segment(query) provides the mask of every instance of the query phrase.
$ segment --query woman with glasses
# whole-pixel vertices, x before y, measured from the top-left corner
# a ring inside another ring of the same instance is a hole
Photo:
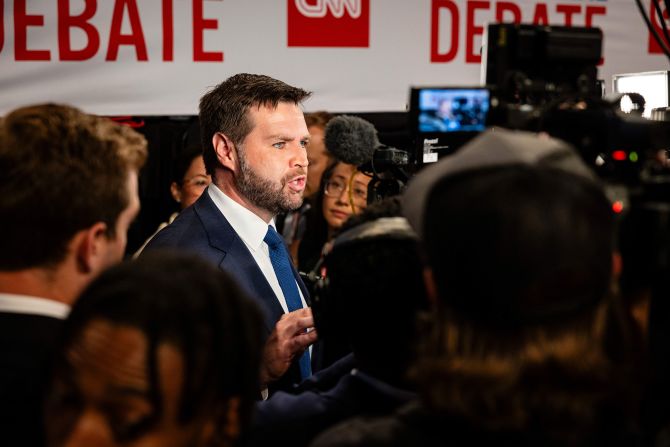
[[[325,171],[321,183],[321,187],[308,217],[305,233],[298,249],[298,269],[306,273],[312,271],[321,257],[323,246],[334,237],[345,221],[352,215],[360,213],[367,205],[367,189],[370,177],[356,169],[356,166],[342,162],[336,162]]]

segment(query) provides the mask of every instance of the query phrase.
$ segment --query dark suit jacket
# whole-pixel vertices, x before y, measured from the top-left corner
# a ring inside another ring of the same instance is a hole
[[[248,446],[279,445],[306,446],[321,432],[346,419],[359,415],[377,416],[390,414],[397,408],[415,398],[416,394],[390,385],[380,380],[359,371],[351,371],[355,364],[354,355],[348,355],[303,383],[300,387],[312,388],[295,395],[283,392],[276,392],[269,400],[257,403],[253,425],[249,433]],[[332,380],[339,375],[339,380]]]
[[[206,191],[192,206],[182,211],[172,223],[158,233],[147,245],[143,253],[159,249],[175,249],[188,251],[200,256],[233,276],[244,290],[258,303],[265,314],[265,323],[268,336],[284,312],[274,292],[243,241],[217,207]],[[278,389],[290,390],[296,384],[300,382],[300,372],[297,360],[282,379],[271,386],[271,391]],[[291,269],[305,299],[309,303],[308,291],[294,268]]]
[[[43,394],[47,380],[52,356],[62,323],[60,319],[37,315],[0,312],[0,445],[15,446],[43,446],[42,414],[43,410]]]

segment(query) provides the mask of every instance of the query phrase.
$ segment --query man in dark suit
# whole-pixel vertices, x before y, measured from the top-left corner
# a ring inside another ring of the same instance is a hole
[[[286,389],[309,375],[309,346],[316,340],[307,291],[295,269],[287,264],[284,276],[275,269],[271,239],[277,240],[274,219],[277,214],[296,209],[302,205],[308,164],[306,150],[310,136],[299,104],[309,96],[308,92],[263,75],[238,74],[221,83],[201,98],[199,117],[203,142],[203,155],[207,172],[212,178],[212,183],[193,206],[183,211],[175,221],[154,237],[145,250],[149,251],[161,248],[179,248],[195,253],[231,274],[246,291],[260,303],[265,312],[265,321],[268,334],[261,374],[263,385],[276,389]]]
[[[127,228],[139,210],[137,175],[147,156],[146,140],[130,128],[118,125],[107,119],[87,115],[72,107],[47,104],[16,109],[0,121],[0,174],[0,272],[0,445],[42,446],[42,391],[54,341],[71,305],[85,286],[105,268],[121,260],[125,249]]]

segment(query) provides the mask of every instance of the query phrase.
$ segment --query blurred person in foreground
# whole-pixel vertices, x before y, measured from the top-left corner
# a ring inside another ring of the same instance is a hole
[[[103,118],[89,115],[67,105],[44,104],[20,108],[10,112],[0,124],[0,256],[0,433],[1,445],[42,446],[41,413],[42,388],[54,342],[72,305],[83,288],[102,271],[122,259],[126,245],[127,229],[139,211],[137,184],[138,171],[147,158],[147,141],[132,129]]]
[[[151,254],[108,270],[92,283],[76,302],[64,326],[46,406],[46,417],[49,446],[82,446],[228,447],[236,445],[245,434],[259,386],[259,367],[263,343],[262,317],[255,303],[245,295],[230,276],[196,257],[169,253]]]
[[[614,224],[610,205],[600,185],[573,149],[561,141],[532,134],[498,129],[484,133],[455,154],[422,171],[410,184],[403,201],[403,211],[421,239],[428,266],[425,273],[427,289],[434,302],[432,320],[425,332],[422,352],[414,370],[421,398],[384,419],[353,419],[324,433],[314,442],[313,446],[407,446],[411,445],[584,446],[636,445],[637,436],[635,388],[606,355],[604,341],[612,276]]]

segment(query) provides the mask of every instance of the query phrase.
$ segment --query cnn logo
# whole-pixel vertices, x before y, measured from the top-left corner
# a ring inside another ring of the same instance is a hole
[[[369,0],[288,0],[288,47],[369,47]]]
[[[665,7],[664,2],[660,2],[659,5],[662,13],[660,18],[654,6],[654,0],[652,0],[650,4],[650,16],[652,25],[666,45],[670,45],[670,43],[665,38],[662,28],[662,21],[666,21],[666,26],[670,26],[668,22],[669,16],[668,11]],[[653,36],[651,32],[649,32],[648,41],[648,52],[652,54],[661,54],[663,52],[660,46]]]

